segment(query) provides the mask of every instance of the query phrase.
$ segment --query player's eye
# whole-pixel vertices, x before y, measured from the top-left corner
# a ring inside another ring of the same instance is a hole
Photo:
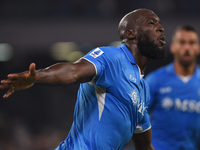
[[[189,45],[193,45],[197,42],[193,41],[188,42],[191,44]]]
[[[185,41],[181,40],[179,43],[182,45],[186,44],[185,43]]]
[[[153,25],[156,24],[152,21],[150,21],[149,24]]]

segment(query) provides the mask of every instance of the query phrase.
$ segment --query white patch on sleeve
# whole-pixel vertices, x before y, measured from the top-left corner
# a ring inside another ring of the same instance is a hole
[[[100,120],[104,109],[105,103],[106,89],[105,89],[95,86],[96,95],[98,103],[99,117],[99,122]]]
[[[93,79],[96,77],[97,73],[97,68],[95,64],[91,61],[86,58],[81,57],[83,58],[80,59],[84,59],[92,64],[94,64],[92,65],[96,68],[95,69],[96,74]]]
[[[99,48],[97,48],[93,50],[89,55],[90,55],[95,58],[96,58],[103,54],[104,52]]]
[[[133,132],[137,134],[138,133],[142,133],[150,129],[151,127],[151,126],[148,128],[144,130],[143,129],[140,125],[137,125],[135,131]]]

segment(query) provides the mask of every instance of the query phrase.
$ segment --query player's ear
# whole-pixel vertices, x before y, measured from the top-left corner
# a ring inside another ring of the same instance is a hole
[[[136,32],[134,30],[130,29],[125,31],[126,38],[130,40],[134,40],[136,36]]]

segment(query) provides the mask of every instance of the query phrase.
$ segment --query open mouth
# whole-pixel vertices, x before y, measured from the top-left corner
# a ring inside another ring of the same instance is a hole
[[[161,35],[161,37],[160,35],[158,39],[161,44],[164,45],[166,44],[165,40],[165,36],[163,35]]]

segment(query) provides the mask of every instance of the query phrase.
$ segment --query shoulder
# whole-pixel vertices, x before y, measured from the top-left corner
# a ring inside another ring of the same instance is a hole
[[[113,62],[118,63],[120,63],[122,59],[123,55],[123,54],[120,48],[118,47],[107,46],[103,47],[98,47],[97,50],[98,48],[101,52],[102,54],[103,52],[102,59],[103,59],[105,58],[107,63],[115,63]]]
[[[161,82],[166,79],[167,76],[169,76],[170,70],[170,69],[172,66],[172,64],[171,64],[164,66],[154,71],[153,71],[146,76],[145,79],[145,80],[148,84],[150,86],[159,84]]]
[[[198,79],[200,80],[200,68],[197,64],[196,69],[196,74]]]
[[[101,58],[98,56],[102,56],[100,57],[104,56],[108,57],[115,58],[120,56],[122,52],[119,47],[106,46],[102,47],[98,47],[94,49],[93,49],[87,54],[95,58],[98,58],[96,57]]]
[[[95,49],[99,49],[105,53],[105,55],[109,57],[109,56],[113,58],[114,58],[121,55],[121,51],[122,52],[119,47],[105,46],[103,47],[99,47]]]
[[[84,56],[84,58],[88,59],[93,62],[101,62],[99,63],[106,65],[104,64],[116,62],[117,59],[119,61],[121,57],[121,52],[119,47],[103,46],[105,47],[98,47],[94,49],[93,49]]]

